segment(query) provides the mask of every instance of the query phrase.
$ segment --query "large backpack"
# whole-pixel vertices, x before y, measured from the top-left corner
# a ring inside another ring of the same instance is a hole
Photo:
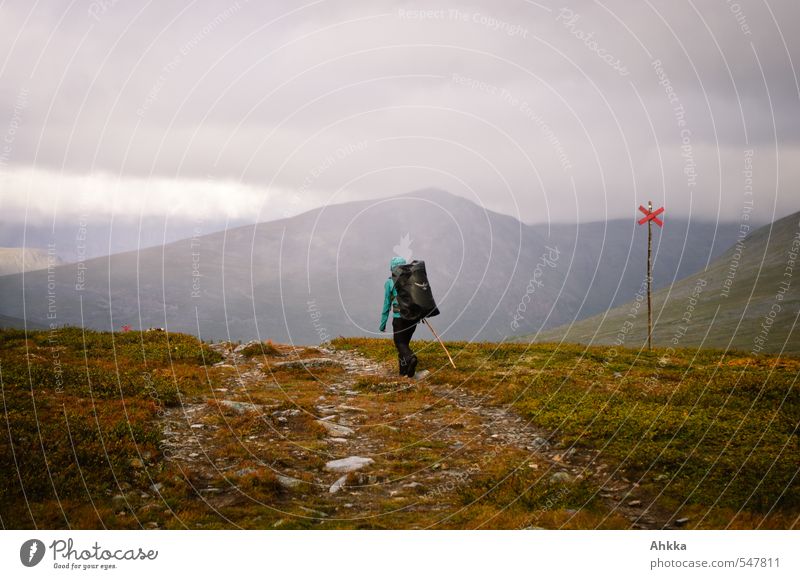
[[[425,318],[439,315],[439,311],[435,303],[428,280],[424,261],[416,261],[395,267],[392,271],[392,277],[400,313],[402,318],[411,321],[419,321]]]

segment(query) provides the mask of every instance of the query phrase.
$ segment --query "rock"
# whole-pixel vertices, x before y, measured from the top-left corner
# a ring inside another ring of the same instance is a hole
[[[154,529],[158,529],[159,527],[158,523],[156,522],[148,522],[147,524],[146,522],[146,527],[149,528]]]
[[[642,502],[639,500],[632,500],[628,502],[627,505],[631,507],[636,507],[641,506]]]
[[[423,494],[427,489],[427,487],[421,483],[414,481],[415,482],[408,483],[403,485],[404,488],[410,489],[417,494]]]
[[[276,478],[279,484],[283,487],[288,489],[292,489],[298,487],[303,481],[294,478],[281,475],[277,475]]]
[[[261,406],[251,403],[229,400],[221,400],[218,402],[220,406],[233,410],[239,414],[243,414],[247,412],[256,412],[261,410]]]
[[[564,484],[572,482],[572,477],[568,473],[563,471],[559,471],[550,476],[549,482],[553,484]]]
[[[242,477],[247,475],[252,474],[257,472],[257,469],[249,467],[245,467],[236,471],[234,474],[238,477]]]
[[[334,494],[343,488],[345,483],[347,479],[347,475],[343,475],[333,483],[329,489],[329,493]]]
[[[156,483],[150,486],[151,491],[152,490],[157,493],[163,488],[163,484],[161,483]]]
[[[351,428],[334,423],[327,420],[317,420],[317,423],[321,424],[327,431],[331,435],[335,437],[343,437],[348,436],[356,432]]]
[[[201,429],[205,426],[203,424],[199,423],[195,424],[191,424],[190,428],[195,429]]]
[[[346,405],[339,405],[337,408],[344,411],[349,411],[362,413],[366,413],[368,411],[366,410],[358,407]]]
[[[431,371],[427,370],[421,370],[423,371],[416,372],[413,378],[416,380],[423,380],[429,376]]]
[[[325,440],[329,441],[327,442],[338,443],[346,443],[348,439],[336,437],[332,437]]]
[[[246,348],[253,345],[259,344],[260,343],[256,340],[252,340],[244,344],[241,344],[235,347],[233,351],[234,353],[238,353],[242,351]]]
[[[686,525],[689,521],[689,517],[685,517],[683,518],[678,519],[675,521],[675,525],[680,527]]]
[[[533,450],[537,451],[542,450],[546,450],[550,446],[547,440],[542,437],[536,436],[532,442],[532,445],[527,450]]]
[[[339,365],[338,361],[328,358],[308,358],[308,359],[285,361],[276,363],[271,365],[271,368],[278,369],[313,368],[317,367],[332,366]]]
[[[373,463],[374,459],[356,456],[351,456],[346,458],[330,461],[326,463],[325,468],[326,470],[334,472],[347,473],[359,470]]]

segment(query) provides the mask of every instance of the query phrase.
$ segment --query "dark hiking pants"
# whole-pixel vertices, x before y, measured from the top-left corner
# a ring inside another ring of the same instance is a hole
[[[398,317],[393,317],[393,340],[398,352],[399,370],[400,375],[412,377],[417,363],[416,357],[413,353],[409,345],[411,339],[416,327],[417,322],[403,319]]]

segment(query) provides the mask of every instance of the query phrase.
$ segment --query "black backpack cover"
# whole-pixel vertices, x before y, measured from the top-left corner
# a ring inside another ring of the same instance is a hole
[[[410,263],[395,267],[392,271],[392,277],[400,311],[400,315],[404,319],[417,322],[425,318],[439,315],[439,311],[435,303],[428,280],[424,261],[415,260]]]

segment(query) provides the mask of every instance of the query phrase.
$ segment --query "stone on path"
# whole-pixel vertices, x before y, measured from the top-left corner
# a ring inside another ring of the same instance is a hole
[[[243,414],[247,412],[256,412],[260,410],[260,406],[252,403],[242,402],[230,400],[220,400],[219,405],[233,410],[239,414]]]
[[[300,485],[302,482],[301,480],[286,476],[282,475],[277,475],[276,478],[278,482],[281,486],[285,488],[290,489],[294,488]]]
[[[329,493],[334,494],[343,488],[347,478],[347,475],[345,474],[334,482],[329,489]]]
[[[334,472],[347,473],[359,470],[373,463],[374,459],[356,456],[351,456],[346,458],[330,461],[326,463],[325,468],[326,470]]]
[[[327,420],[317,420],[317,423],[321,424],[327,431],[331,436],[338,438],[349,436],[355,432],[354,430],[348,427],[333,423]]]
[[[367,410],[364,409],[359,407],[346,405],[343,404],[336,407],[340,410],[345,411],[349,411],[363,413],[367,413]]]
[[[310,368],[328,366],[339,365],[338,361],[328,358],[307,358],[309,359],[294,360],[275,363],[270,366],[272,368],[281,368],[285,369],[302,368]]]
[[[538,436],[533,439],[532,446],[526,448],[530,450],[536,450],[534,451],[542,450],[546,450],[550,446],[547,440],[542,437]]]

